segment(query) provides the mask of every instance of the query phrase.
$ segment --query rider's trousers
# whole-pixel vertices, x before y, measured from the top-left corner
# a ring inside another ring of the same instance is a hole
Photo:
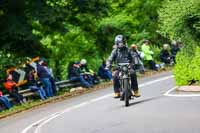
[[[119,93],[120,91],[120,86],[119,73],[120,73],[119,70],[115,70],[113,73],[113,83],[114,91],[115,93]],[[131,88],[133,91],[137,91],[138,89],[138,87],[137,76],[135,72],[131,72],[130,74],[131,78]]]

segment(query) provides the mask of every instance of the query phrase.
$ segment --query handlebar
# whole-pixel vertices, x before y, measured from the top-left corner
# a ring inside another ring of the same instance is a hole
[[[116,64],[115,66],[113,65],[112,64],[110,68],[113,67],[111,68],[115,67],[115,69],[118,69],[123,67],[124,66],[128,66],[126,67],[130,68],[130,63],[120,63]],[[110,69],[106,67],[105,69],[107,70],[111,70]]]
[[[118,63],[119,66],[125,66],[126,64],[126,66],[131,64],[129,63]]]

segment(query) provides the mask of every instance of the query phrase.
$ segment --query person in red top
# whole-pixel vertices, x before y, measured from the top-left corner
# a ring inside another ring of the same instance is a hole
[[[2,91],[0,91],[0,103],[4,105],[7,109],[9,109],[13,106],[12,105],[9,101],[7,97],[3,95]]]
[[[5,83],[4,81],[4,85],[5,89],[7,89],[10,96],[11,97],[13,97],[18,103],[23,104],[24,102],[24,98],[20,93],[19,95],[17,85],[15,81],[14,82],[11,74],[9,74],[6,78]]]

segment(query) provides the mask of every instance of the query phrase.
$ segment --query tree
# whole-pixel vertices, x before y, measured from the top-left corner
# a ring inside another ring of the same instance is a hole
[[[50,59],[50,64],[55,70],[55,75],[65,78],[66,72],[66,66],[69,61],[79,60],[81,58],[87,58],[88,62],[91,62],[95,70],[101,62],[101,58],[105,59],[112,48],[114,38],[116,34],[125,34],[128,38],[129,43],[137,42],[144,38],[148,38],[154,41],[160,39],[159,34],[155,32],[157,28],[157,10],[160,6],[161,0],[154,0],[150,1],[140,0],[33,0],[1,0],[0,5],[0,29],[1,27],[0,38],[1,43],[0,47],[4,52],[9,53],[17,58],[27,56],[31,57],[36,56],[43,56]]]

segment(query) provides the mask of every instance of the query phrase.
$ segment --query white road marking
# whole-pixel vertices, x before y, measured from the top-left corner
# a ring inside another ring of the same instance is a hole
[[[112,94],[109,94],[93,99],[90,100],[79,104],[65,109],[61,111],[55,113],[45,117],[33,123],[28,126],[22,131],[19,133],[27,133],[30,129],[35,127],[34,133],[39,133],[41,132],[41,128],[46,124],[52,120],[62,115],[63,114],[79,108],[95,102],[105,99],[112,96],[114,94],[110,93]],[[170,76],[168,76],[161,78],[151,81],[150,81],[146,83],[140,84],[139,87],[143,87],[146,86],[162,81],[175,77],[172,75]]]
[[[174,87],[166,92],[164,95],[167,96],[169,95],[169,93],[177,88],[177,87],[178,86]]]
[[[95,99],[89,100],[92,102],[96,102],[104,99],[108,97],[111,97],[113,95],[111,94],[107,94],[109,95],[105,95],[101,97]]]
[[[162,81],[175,77],[172,75],[171,76],[167,76],[162,78],[151,81],[147,82],[148,83],[144,83],[140,85],[139,86],[139,87],[143,87],[149,85]]]
[[[200,94],[169,94],[176,89],[177,89],[177,86],[169,90],[164,94],[165,96],[174,97],[199,97],[200,95]]]

